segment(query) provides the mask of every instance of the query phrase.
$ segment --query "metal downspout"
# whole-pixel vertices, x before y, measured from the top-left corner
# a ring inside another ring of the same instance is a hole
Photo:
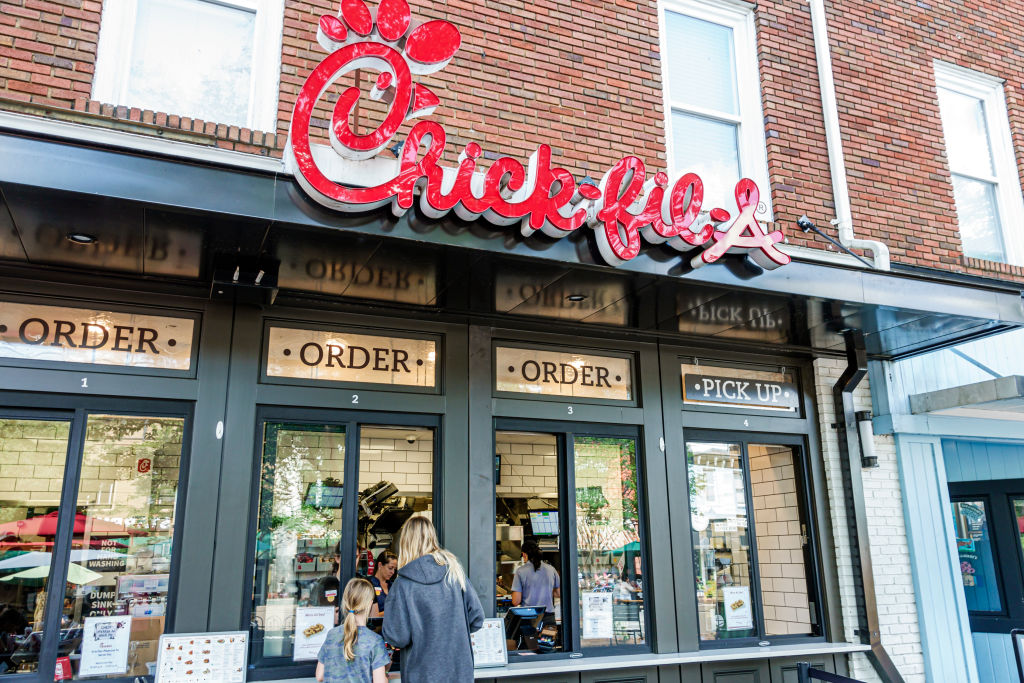
[[[873,667],[882,680],[891,683],[902,683],[903,679],[881,643],[877,606],[869,541],[869,533],[860,458],[860,439],[856,421],[853,393],[868,371],[868,364],[863,331],[846,329],[844,335],[848,365],[832,389],[837,419],[837,433],[851,546],[852,559],[860,571],[854,573],[855,589],[859,627],[856,632],[863,642],[872,646],[867,655]]]

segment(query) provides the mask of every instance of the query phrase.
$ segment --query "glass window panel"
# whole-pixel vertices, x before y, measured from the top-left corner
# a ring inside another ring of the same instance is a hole
[[[556,435],[526,432],[497,431],[495,435],[496,459],[496,614],[505,619],[510,654],[532,654],[564,650],[561,598],[561,577],[565,574],[561,539],[564,532],[565,507],[560,495],[558,463],[558,443]],[[529,541],[536,543],[541,553],[541,570],[536,572],[531,563],[522,561],[523,543]],[[525,608],[541,608],[528,612]]]
[[[967,256],[1001,262],[1006,260],[1006,256],[996,199],[996,188],[994,184],[954,175],[952,177],[960,231],[964,252]]]
[[[388,562],[378,567],[375,561],[386,550],[397,554],[399,532],[403,523],[416,512],[432,512],[434,430],[429,428],[388,426],[360,426],[359,474],[358,541],[357,575],[377,576],[381,593],[386,593],[394,576],[383,575],[390,570]],[[378,601],[382,606],[386,599]]]
[[[689,442],[687,446],[687,456],[699,628],[702,640],[713,640],[756,636],[756,617],[751,592],[750,532],[747,511],[741,446],[736,443]]]
[[[118,616],[131,617],[126,670],[112,671],[105,667],[85,672],[78,668],[82,660],[70,657],[76,678],[139,676],[150,674],[150,666],[156,662],[158,641],[165,627],[184,424],[183,418],[92,415],[88,417],[80,481],[76,501],[76,514],[63,617],[70,630],[61,636],[59,655],[81,654],[83,632],[71,633],[76,628],[90,628],[89,619]]]
[[[247,127],[251,88],[255,13],[202,0],[148,0],[139,2],[124,102],[116,103],[157,111],[183,115],[218,123]]]
[[[644,570],[639,528],[635,439],[591,437],[577,435],[574,440],[574,456],[578,574],[582,647],[641,644],[646,642],[644,608]]]
[[[291,661],[294,648],[294,623],[297,607],[330,605],[337,599],[339,587],[339,546],[341,539],[345,452],[345,431],[343,426],[268,422],[264,426],[260,500],[253,587],[252,634],[252,659],[257,662],[265,658],[284,657]]]
[[[940,110],[950,167],[953,172],[989,176],[995,173],[985,114],[984,103],[981,99],[939,87],[938,92]]]
[[[1024,499],[1018,498],[1012,500],[1016,526],[1016,532],[1022,553],[1024,553]]]
[[[10,419],[0,418],[0,674],[37,672],[39,651],[42,641],[44,614],[68,444],[70,423],[65,421]]]
[[[673,103],[711,109],[722,113],[739,114],[735,62],[734,37],[732,28],[673,12],[666,12],[666,23],[667,65],[670,97]]]
[[[804,513],[798,497],[797,465],[793,448],[788,446],[748,444],[748,453],[761,599],[764,615],[765,635],[808,635],[817,633],[815,609],[810,592],[807,549],[808,539]]]
[[[722,206],[732,212],[734,201],[725,201],[732,197],[735,184],[741,178],[736,125],[685,113],[674,111],[672,115],[672,135],[674,161],[676,172],[696,172],[703,180],[705,188],[704,210]]]
[[[951,503],[962,581],[968,610],[982,612],[1000,612],[1002,608],[998,585],[993,545],[988,522],[987,506],[983,500],[966,500]]]

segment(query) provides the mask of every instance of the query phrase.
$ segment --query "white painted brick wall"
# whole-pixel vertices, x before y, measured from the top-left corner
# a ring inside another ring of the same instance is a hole
[[[879,461],[879,468],[862,470],[869,527],[869,536],[882,642],[894,663],[907,682],[924,682],[924,664],[904,520],[895,444],[891,436],[875,436],[875,451]],[[836,420],[832,394],[834,384],[847,364],[842,359],[820,359],[814,362],[815,381],[828,493],[833,519],[834,550],[839,577],[844,633],[849,642],[859,642],[852,631],[858,626],[853,578],[855,570],[852,562],[836,430],[832,425]],[[858,654],[852,657],[851,676],[866,681],[879,681],[866,656]],[[871,410],[868,381],[865,377],[854,394],[857,410]]]

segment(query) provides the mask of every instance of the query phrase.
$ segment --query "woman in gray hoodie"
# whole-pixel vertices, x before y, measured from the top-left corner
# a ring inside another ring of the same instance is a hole
[[[414,515],[402,526],[399,544],[399,573],[389,593],[383,624],[383,637],[390,645],[401,650],[401,676],[403,683],[470,683],[473,679],[473,659],[470,634],[482,628],[484,616],[477,594],[467,580],[463,569],[455,556],[439,546],[435,528],[428,516]]]

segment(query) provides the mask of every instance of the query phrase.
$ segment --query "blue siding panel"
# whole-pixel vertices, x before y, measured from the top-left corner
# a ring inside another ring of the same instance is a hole
[[[974,633],[973,638],[977,661],[979,680],[983,683],[1005,683],[1019,680],[1018,673],[1011,640],[1008,635],[988,633]]]
[[[943,454],[949,482],[998,480],[1024,478],[1024,445],[957,440],[942,440]]]
[[[953,539],[954,535],[942,447],[938,437],[910,436],[900,434],[897,438],[901,482],[911,567],[916,596],[929,595],[931,599],[917,601],[918,617],[924,655],[926,679],[930,681],[962,681],[972,683],[979,680],[963,591],[960,587],[959,561]]]

